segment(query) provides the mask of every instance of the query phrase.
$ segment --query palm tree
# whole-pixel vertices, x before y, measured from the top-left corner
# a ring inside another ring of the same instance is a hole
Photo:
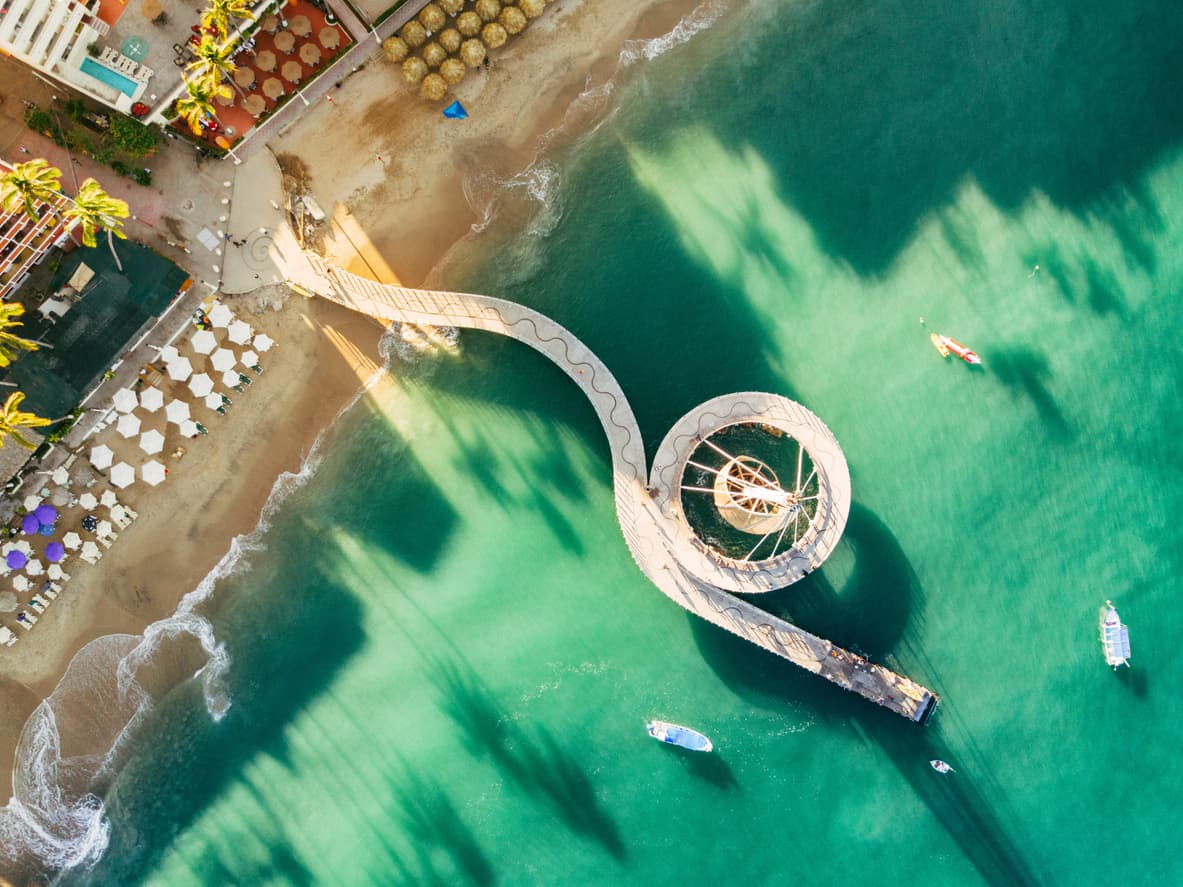
[[[0,177],[0,207],[7,212],[22,211],[35,221],[41,220],[36,206],[39,201],[50,203],[60,194],[61,171],[49,165],[45,159],[38,158],[22,163],[15,164],[11,170]]]
[[[176,110],[189,126],[194,135],[200,136],[202,132],[201,122],[207,117],[217,117],[213,102],[216,97],[232,95],[230,89],[221,83],[212,83],[205,79],[186,80],[186,95],[176,101]]]
[[[196,59],[188,65],[188,70],[196,72],[195,81],[204,81],[215,89],[225,79],[230,81],[241,97],[243,95],[232,79],[236,66],[232,58],[235,49],[222,45],[208,34],[202,36],[198,46],[193,49]]]
[[[203,28],[214,28],[223,40],[227,37],[231,18],[246,19],[253,17],[249,0],[209,0],[209,5],[201,17],[201,24]]]
[[[20,429],[43,427],[53,424],[53,420],[40,417],[33,413],[23,412],[19,408],[26,395],[18,391],[11,394],[0,408],[0,447],[2,447],[6,437],[11,437],[20,445],[32,451],[38,445],[25,439],[20,433]]]
[[[12,330],[23,325],[16,319],[23,315],[24,307],[19,303],[0,303],[0,367],[7,367],[23,353],[37,350],[42,345],[49,347],[46,343],[35,340],[26,339],[15,334]]]
[[[112,197],[104,191],[97,181],[89,177],[82,184],[77,195],[65,214],[68,219],[79,224],[82,230],[82,239],[85,246],[92,247],[96,246],[96,233],[100,230],[106,230],[111,252],[118,269],[123,270],[114,248],[113,237],[127,238],[121,230],[122,220],[130,215],[127,202]]]

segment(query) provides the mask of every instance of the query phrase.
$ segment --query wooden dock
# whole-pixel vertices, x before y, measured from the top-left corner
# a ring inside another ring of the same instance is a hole
[[[650,478],[640,431],[624,392],[605,365],[575,336],[548,317],[519,304],[480,295],[419,290],[380,283],[346,272],[309,255],[318,295],[382,320],[483,330],[518,339],[549,358],[576,382],[590,401],[607,435],[612,458],[615,502],[622,533],[638,568],[670,599],[696,615],[912,721],[926,723],[940,698],[927,688],[754,606],[731,592],[754,594],[789,585],[821,565],[840,538],[850,507],[850,482],[845,460],[829,429],[806,408],[778,395],[750,391],[716,398],[691,411],[674,426],[657,452]],[[810,542],[768,562],[748,563],[734,561],[705,550],[682,515],[676,490],[679,467],[693,450],[694,435],[739,422],[773,423],[806,441],[825,478],[826,500]]]

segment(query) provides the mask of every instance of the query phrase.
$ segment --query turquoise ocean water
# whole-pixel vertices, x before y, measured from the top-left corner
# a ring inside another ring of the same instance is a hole
[[[772,0],[735,5],[690,40],[633,46],[593,133],[561,139],[527,176],[505,186],[491,221],[443,273],[449,285],[516,299],[555,316],[598,352],[628,393],[651,451],[679,415],[712,395],[753,388],[799,398],[834,430],[850,461],[855,503],[844,542],[823,570],[763,603],[938,690],[944,704],[922,729],[691,618],[646,583],[631,561],[615,521],[606,448],[591,410],[560,371],[519,344],[463,332],[457,354],[404,358],[327,433],[315,471],[275,511],[258,544],[201,607],[229,659],[220,687],[231,707],[215,721],[197,681],[164,696],[105,787],[110,846],[95,867],[69,872],[63,884],[1082,884],[1183,882],[1174,818],[1183,787],[1176,749],[1183,709],[1180,660],[1170,649],[1183,627],[1180,572],[1183,292],[1182,9],[1171,2],[840,3]],[[1111,597],[1131,627],[1134,667],[1115,674],[1104,665],[1097,637],[1098,607]],[[693,758],[649,741],[642,722],[653,715],[691,724],[712,736],[717,754]],[[939,360],[919,316],[980,352],[984,370]],[[944,757],[958,772],[941,778],[926,762]]]

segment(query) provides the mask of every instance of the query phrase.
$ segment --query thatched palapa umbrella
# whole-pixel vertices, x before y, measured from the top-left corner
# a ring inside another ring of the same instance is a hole
[[[518,0],[518,6],[528,19],[535,19],[543,13],[545,6],[544,0]]]
[[[456,58],[449,58],[440,65],[439,73],[449,85],[455,85],[460,83],[464,79],[467,70],[463,62]]]
[[[410,48],[417,48],[423,45],[427,40],[427,32],[417,20],[411,20],[404,25],[399,35]]]
[[[476,14],[485,22],[491,22],[496,19],[500,11],[501,5],[499,0],[476,0],[474,7]]]
[[[429,33],[433,33],[440,30],[445,27],[447,21],[444,12],[439,6],[434,3],[429,3],[420,12],[418,18],[420,22]]]
[[[421,84],[420,93],[422,97],[431,101],[438,101],[443,99],[447,93],[447,83],[441,75],[436,73],[433,73],[426,76]]]
[[[402,65],[402,71],[404,79],[410,84],[414,85],[420,83],[428,73],[429,70],[425,62],[417,56],[411,56],[404,61]]]
[[[508,39],[508,35],[505,28],[495,22],[483,26],[481,38],[485,45],[491,49],[496,49],[504,45]]]
[[[438,4],[443,10],[447,14],[454,17],[459,15],[464,5],[464,0],[439,0]]]
[[[528,21],[523,13],[519,8],[512,6],[508,6],[503,8],[498,18],[499,23],[504,27],[508,34],[513,35],[521,33],[527,25]]]
[[[479,32],[482,25],[481,19],[475,12],[467,11],[460,15],[456,20],[456,28],[464,37],[475,37]]]
[[[438,39],[439,44],[450,54],[454,54],[458,52],[463,39],[459,31],[454,28],[449,28],[444,30],[439,34]]]
[[[471,68],[477,68],[482,64],[486,56],[487,52],[485,45],[478,39],[473,38],[463,42],[460,51],[460,57],[464,64]]]
[[[448,57],[448,53],[438,43],[430,42],[423,47],[421,51],[421,56],[430,68],[438,68],[441,63]]]
[[[382,45],[383,51],[387,59],[393,63],[398,63],[406,59],[410,52],[408,45],[400,37],[393,36],[384,40]]]

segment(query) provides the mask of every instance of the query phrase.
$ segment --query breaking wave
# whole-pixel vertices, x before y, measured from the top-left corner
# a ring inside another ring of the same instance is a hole
[[[0,812],[0,870],[26,878],[98,862],[108,845],[111,831],[101,796],[121,768],[132,738],[162,698],[185,681],[200,679],[206,711],[215,722],[224,718],[232,703],[224,680],[231,662],[210,621],[197,611],[211,596],[219,582],[235,573],[249,554],[263,549],[263,538],[280,506],[312,477],[320,463],[326,434],[384,372],[376,373],[318,436],[298,472],[283,472],[274,482],[255,529],[232,540],[225,555],[191,592],[184,595],[173,614],[150,625],[141,636],[122,634],[99,637],[79,649],[52,694],[39,705],[23,727],[16,751],[13,773],[13,796]]]

